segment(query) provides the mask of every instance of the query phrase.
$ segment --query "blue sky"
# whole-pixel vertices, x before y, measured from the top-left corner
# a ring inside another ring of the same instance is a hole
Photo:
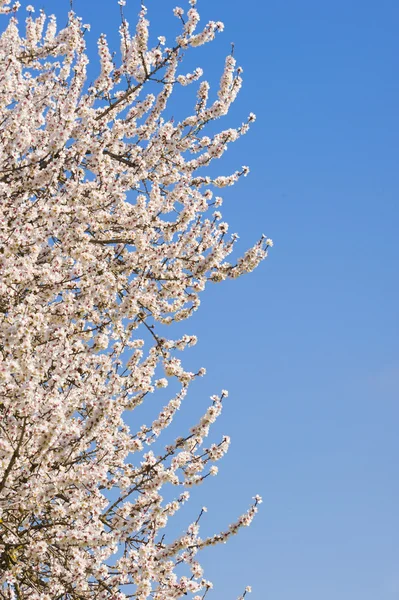
[[[398,52],[399,4],[395,1],[248,0],[234,4],[226,0],[200,0],[198,7],[204,19],[224,20],[226,30],[214,44],[193,53],[182,70],[185,74],[191,65],[204,67],[206,77],[216,84],[231,42],[235,41],[235,54],[244,69],[244,87],[230,115],[221,126],[238,126],[252,110],[258,118],[250,133],[230,149],[218,172],[226,174],[248,163],[252,173],[225,193],[224,216],[239,235],[242,250],[265,233],[276,241],[269,258],[257,271],[243,279],[208,288],[199,313],[181,329],[199,335],[199,344],[184,357],[191,367],[207,366],[208,376],[196,385],[175,426],[184,430],[205,408],[208,396],[226,387],[230,392],[224,415],[215,428],[215,435],[231,434],[232,448],[220,465],[219,477],[207,480],[183,513],[187,523],[204,503],[208,508],[205,530],[211,532],[232,522],[247,506],[255,492],[265,497],[255,524],[225,546],[205,552],[203,563],[216,588],[210,598],[235,599],[247,584],[253,584],[253,600],[395,600],[399,599],[398,434],[399,353],[398,348],[398,152],[399,116]],[[95,36],[103,30],[117,49],[118,8],[115,0],[74,0],[75,10],[93,25],[90,44],[95,48]],[[155,35],[174,33],[177,23],[171,12],[176,3],[165,0],[147,0]],[[41,0],[46,12],[68,10],[68,0]],[[128,0],[126,17],[133,24],[139,3]],[[184,105],[184,97],[178,97],[176,111]],[[183,519],[175,520],[176,532],[183,526]]]

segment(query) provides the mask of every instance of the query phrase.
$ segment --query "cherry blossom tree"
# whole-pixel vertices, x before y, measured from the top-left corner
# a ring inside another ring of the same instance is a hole
[[[229,187],[248,172],[248,167],[214,178],[205,174],[207,165],[221,157],[229,145],[247,132],[254,115],[241,125],[207,135],[207,125],[227,114],[243,83],[233,54],[227,55],[215,101],[208,100],[209,86],[200,69],[181,75],[182,54],[213,40],[224,24],[211,21],[201,28],[195,0],[186,9],[174,8],[182,29],[172,45],[162,36],[151,46],[145,7],[141,8],[135,28],[129,26],[121,0],[120,52],[114,57],[103,34],[98,41],[100,75],[88,85],[85,37],[90,28],[71,10],[66,27],[57,30],[56,19],[29,6],[25,26],[19,26],[19,4],[0,0],[1,18],[5,21],[0,41],[0,432],[0,597],[5,599],[54,600],[95,598],[99,600],[203,598],[211,587],[197,559],[202,548],[223,542],[252,521],[261,500],[257,495],[248,509],[237,521],[211,537],[200,537],[199,524],[205,508],[178,538],[166,523],[189,498],[188,489],[218,471],[215,464],[229,448],[229,437],[206,446],[209,429],[220,414],[227,391],[213,396],[205,414],[192,428],[157,454],[150,448],[175,417],[192,382],[206,371],[188,372],[178,353],[196,342],[196,336],[169,337],[167,326],[189,318],[199,306],[201,293],[209,282],[218,282],[250,272],[266,257],[271,241],[263,236],[242,257],[228,262],[237,238],[221,220],[219,188]],[[133,410],[168,383],[173,392],[155,420],[148,425],[134,428]],[[194,84],[198,87],[196,103],[185,118],[177,122],[166,116],[174,88]],[[168,502],[161,493],[166,486],[176,492]]]

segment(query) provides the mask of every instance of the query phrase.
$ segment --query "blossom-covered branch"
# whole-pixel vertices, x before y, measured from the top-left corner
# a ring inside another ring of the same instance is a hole
[[[248,167],[214,178],[204,175],[204,167],[222,157],[228,146],[247,132],[254,114],[238,127],[205,134],[207,124],[227,114],[243,82],[233,54],[227,56],[215,102],[209,101],[209,84],[202,80],[202,70],[180,74],[183,52],[212,41],[224,25],[211,21],[201,29],[194,0],[186,15],[181,7],[173,11],[183,25],[180,34],[169,47],[163,36],[151,47],[146,9],[141,9],[135,29],[130,28],[121,6],[120,57],[117,63],[103,34],[98,41],[100,74],[88,88],[85,34],[90,28],[71,10],[66,28],[58,30],[55,17],[29,7],[24,32],[17,21],[18,3],[0,0],[0,11],[6,21],[0,40],[0,262],[2,276],[0,282],[0,598],[38,600],[150,598],[164,600],[189,596],[199,600],[211,589],[195,556],[201,548],[224,541],[251,522],[261,498],[257,497],[248,511],[224,531],[204,539],[199,536],[199,519],[188,527],[186,533],[173,540],[165,529],[168,520],[190,497],[186,489],[217,473],[216,463],[228,449],[229,437],[204,447],[211,426],[220,415],[226,392],[213,396],[208,410],[191,430],[157,454],[148,448],[171,423],[192,382],[206,371],[188,372],[177,353],[196,343],[196,336],[165,337],[165,326],[188,318],[199,306],[201,293],[209,282],[217,282],[252,271],[266,256],[271,240],[263,236],[241,258],[228,262],[239,236],[228,234],[228,225],[221,220],[219,188],[229,186],[248,173]],[[151,424],[132,430],[126,419],[152,393],[172,382],[171,398]],[[177,122],[166,117],[173,89],[198,82],[197,102],[187,116]],[[175,500],[165,502],[160,491],[168,483],[176,488]]]

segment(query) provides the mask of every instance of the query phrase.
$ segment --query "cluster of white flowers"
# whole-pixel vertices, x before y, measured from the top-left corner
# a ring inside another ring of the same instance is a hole
[[[204,449],[204,441],[220,413],[227,390],[212,398],[208,410],[193,428],[157,454],[148,449],[168,427],[182,403],[192,382],[206,371],[188,372],[177,354],[198,340],[189,334],[175,340],[164,337],[165,326],[188,318],[200,305],[200,295],[208,283],[251,272],[266,255],[272,241],[264,236],[235,263],[226,262],[237,240],[217,211],[212,218],[203,215],[223,203],[212,188],[229,186],[248,173],[247,166],[229,176],[211,178],[198,173],[247,130],[255,115],[239,127],[203,136],[205,125],[227,113],[242,84],[233,56],[227,57],[216,102],[208,106],[208,82],[199,83],[198,100],[192,114],[175,123],[164,115],[176,82],[185,85],[203,77],[201,68],[186,76],[178,73],[184,51],[212,40],[224,25],[212,21],[196,34],[199,16],[193,0],[186,15],[181,7],[173,10],[182,22],[182,32],[171,49],[162,35],[151,49],[146,9],[142,8],[134,32],[122,16],[120,59],[114,57],[103,34],[98,41],[100,73],[93,85],[85,90],[87,64],[84,34],[90,29],[71,10],[66,27],[58,31],[55,16],[46,17],[42,10],[36,19],[31,5],[23,34],[14,14],[20,5],[0,0],[0,13],[10,15],[0,39],[0,363],[0,596],[13,600],[98,599],[172,600],[194,594],[197,600],[211,587],[195,557],[200,549],[226,540],[253,519],[261,498],[256,497],[250,509],[224,531],[203,540],[199,534],[199,519],[175,540],[164,532],[169,519],[188,500],[189,493],[180,489],[201,483],[208,476],[217,474],[216,462],[229,450],[228,436]],[[159,388],[164,395],[169,382],[174,392],[151,424],[132,430],[125,417]],[[175,499],[166,504],[160,492],[164,486],[179,488]]]

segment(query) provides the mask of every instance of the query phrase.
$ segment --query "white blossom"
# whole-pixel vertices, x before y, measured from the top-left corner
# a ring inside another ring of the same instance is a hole
[[[229,449],[230,437],[205,442],[221,413],[227,391],[212,396],[207,409],[192,427],[171,443],[167,430],[183,404],[193,380],[206,374],[205,367],[188,370],[182,354],[197,343],[196,335],[173,336],[173,324],[190,318],[199,307],[202,293],[209,284],[250,272],[264,259],[273,242],[264,236],[239,257],[233,258],[238,235],[229,233],[219,208],[224,200],[214,190],[230,186],[249,173],[248,167],[211,178],[205,168],[222,157],[228,147],[246,133],[254,115],[239,127],[217,130],[213,122],[227,114],[243,83],[233,56],[227,56],[213,104],[209,99],[210,86],[199,67],[188,73],[179,71],[186,51],[212,41],[223,28],[222,22],[201,23],[195,0],[190,0],[187,12],[177,6],[173,12],[180,20],[181,33],[168,49],[163,35],[152,48],[146,8],[142,6],[134,30],[124,18],[120,29],[120,53],[115,53],[104,33],[98,40],[99,69],[97,79],[88,87],[86,41],[90,29],[71,9],[66,26],[58,30],[56,18],[26,7],[29,14],[23,27],[12,14],[0,38],[0,199],[0,545],[0,589],[5,598],[39,600],[60,598],[127,599],[126,585],[133,586],[136,600],[202,598],[212,587],[197,559],[198,550],[225,541],[252,522],[262,498],[256,495],[248,511],[219,533],[201,538],[199,529],[206,510],[181,533],[174,536],[168,522],[190,497],[187,489],[218,473],[217,463]],[[177,84],[198,86],[195,104],[181,120],[171,121],[169,105]],[[155,410],[146,425],[138,422],[143,401]],[[20,3],[0,0],[1,14],[17,13]],[[176,491],[166,503],[164,489]],[[181,563],[187,564],[188,574],[182,574]]]

